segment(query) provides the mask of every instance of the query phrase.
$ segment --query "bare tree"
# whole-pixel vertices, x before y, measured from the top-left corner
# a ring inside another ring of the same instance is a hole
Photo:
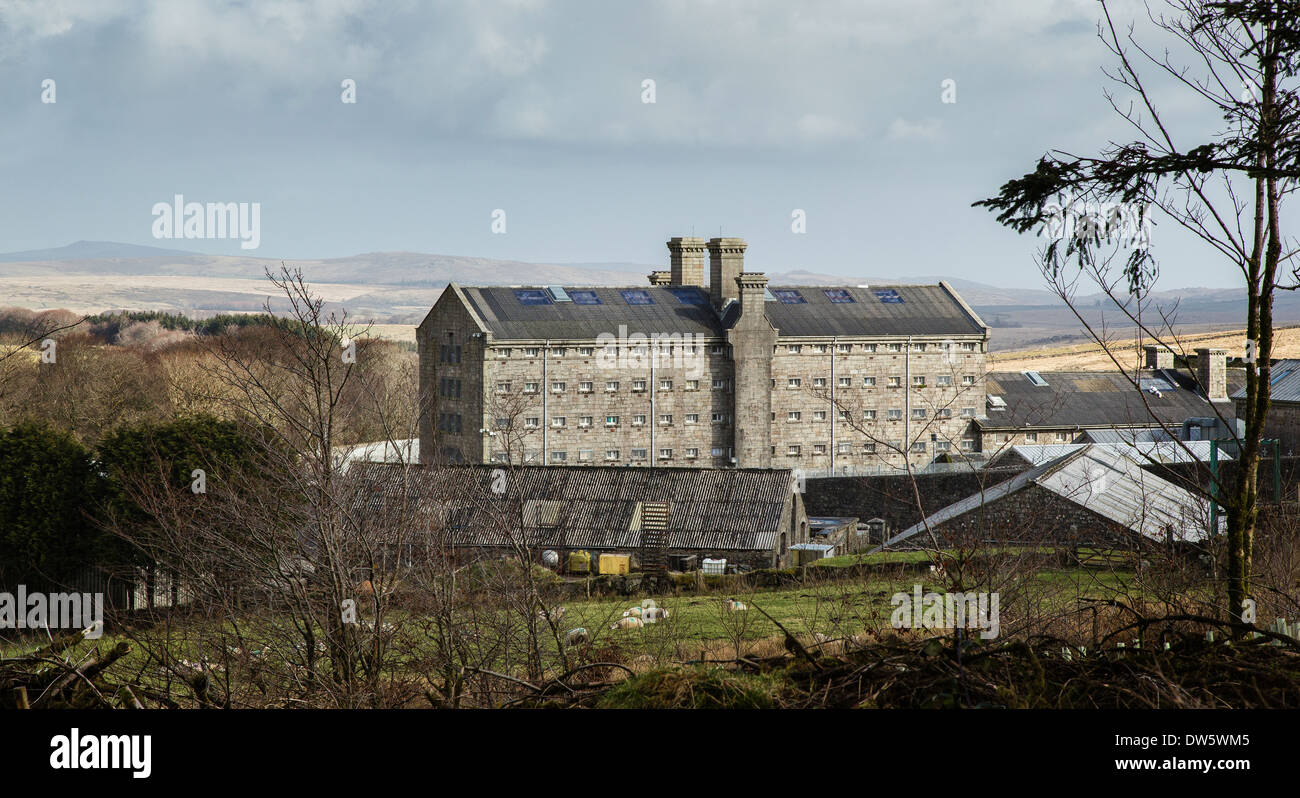
[[[1257,459],[1269,405],[1270,361],[1273,349],[1273,300],[1277,291],[1296,289],[1295,246],[1282,232],[1283,201],[1295,190],[1298,133],[1296,69],[1300,5],[1292,0],[1167,0],[1168,15],[1149,12],[1149,20],[1190,63],[1177,65],[1170,50],[1155,50],[1136,40],[1133,25],[1122,35],[1103,0],[1099,36],[1118,64],[1106,74],[1134,99],[1129,101],[1107,92],[1108,103],[1136,132],[1133,142],[1109,145],[1090,158],[1056,150],[1041,158],[1035,171],[1004,185],[997,196],[974,203],[999,213],[998,221],[1022,233],[1051,221],[1050,203],[1123,203],[1126,209],[1156,208],[1241,272],[1247,299],[1246,335],[1252,362],[1248,364],[1243,409],[1244,435],[1234,435],[1240,455],[1233,483],[1217,493],[1227,510],[1227,610],[1238,621],[1251,591],[1252,550],[1257,519]],[[1078,234],[1050,241],[1039,259],[1045,275],[1086,324],[1082,311],[1072,302],[1079,273],[1099,283],[1120,315],[1151,340],[1178,349],[1171,323],[1171,309],[1157,310],[1148,295],[1159,271],[1150,247],[1109,237],[1104,223],[1112,211],[1104,212],[1101,225],[1094,216]],[[1224,126],[1205,142],[1169,128],[1158,104],[1160,80],[1191,93],[1224,120]],[[1095,340],[1109,348],[1106,334],[1087,325]]]

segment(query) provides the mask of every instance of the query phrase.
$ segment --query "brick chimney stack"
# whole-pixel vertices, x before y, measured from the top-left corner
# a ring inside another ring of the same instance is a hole
[[[1144,366],[1148,369],[1172,369],[1174,364],[1173,354],[1167,347],[1156,345],[1145,345],[1143,348],[1145,355]]]
[[[772,463],[771,450],[771,406],[772,354],[779,334],[765,315],[765,291],[768,280],[765,274],[741,272],[734,280],[740,303],[740,315],[727,334],[731,347],[734,381],[734,427],[736,466],[743,468],[770,468]]]
[[[735,279],[738,288],[740,307],[740,317],[735,326],[751,327],[760,325],[766,328],[765,309],[765,298],[768,279],[764,273],[758,272],[741,272]]]
[[[670,255],[670,284],[678,286],[699,286],[707,289],[709,285],[704,274],[706,245],[705,239],[696,237],[675,237],[666,242]]]
[[[658,270],[650,273],[648,277],[650,285],[655,286],[667,286],[672,284],[672,273],[669,271]]]
[[[1226,349],[1197,348],[1197,369],[1196,374],[1198,383],[1211,402],[1227,401],[1226,368],[1227,353]]]
[[[728,299],[739,299],[737,281],[744,269],[744,253],[748,245],[742,238],[727,237],[709,239],[708,245],[711,279],[710,283],[711,297],[716,308],[724,307]]]

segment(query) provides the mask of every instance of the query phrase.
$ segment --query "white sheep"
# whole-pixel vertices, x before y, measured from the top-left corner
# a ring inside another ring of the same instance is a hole
[[[633,617],[640,618],[642,615],[642,609],[639,607],[634,607],[626,610],[622,613],[622,617]]]
[[[567,645],[574,646],[584,644],[589,641],[589,633],[584,627],[578,627],[570,630],[565,634],[564,640]]]
[[[725,603],[728,611],[734,612],[737,611],[746,611],[748,608],[746,604],[737,601],[732,598],[728,598]]]
[[[640,628],[644,625],[642,619],[638,617],[629,617],[631,616],[622,618],[610,628],[613,629],[627,629]]]
[[[665,620],[669,617],[669,612],[666,608],[650,607],[642,611],[641,619],[643,623],[654,623]]]

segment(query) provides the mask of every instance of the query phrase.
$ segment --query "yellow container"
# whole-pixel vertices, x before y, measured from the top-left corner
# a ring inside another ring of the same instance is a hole
[[[570,552],[568,562],[568,571],[578,573],[585,573],[589,572],[591,563],[591,556],[588,551],[576,551]]]
[[[599,557],[599,573],[603,575],[607,574],[616,575],[629,573],[630,569],[630,555],[602,554]]]

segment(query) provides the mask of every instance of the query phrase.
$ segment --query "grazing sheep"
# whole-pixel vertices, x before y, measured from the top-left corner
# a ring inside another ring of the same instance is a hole
[[[640,628],[644,625],[642,619],[637,617],[624,617],[611,627],[611,629],[627,629]]]
[[[623,617],[633,617],[640,618],[642,615],[642,609],[639,607],[634,607],[624,611],[622,614]]]
[[[732,598],[728,598],[725,603],[728,611],[746,611],[748,608],[746,604],[737,601]]]
[[[641,619],[643,623],[654,623],[665,620],[669,617],[669,611],[665,608],[651,607],[646,609],[642,612]]]
[[[570,629],[565,635],[564,642],[568,645],[573,646],[585,644],[589,641],[589,633],[585,628],[581,627]]]
[[[549,615],[550,619],[558,621],[565,615],[565,606],[558,606],[549,610]],[[540,611],[536,614],[539,620],[546,621],[548,615],[547,611]]]

